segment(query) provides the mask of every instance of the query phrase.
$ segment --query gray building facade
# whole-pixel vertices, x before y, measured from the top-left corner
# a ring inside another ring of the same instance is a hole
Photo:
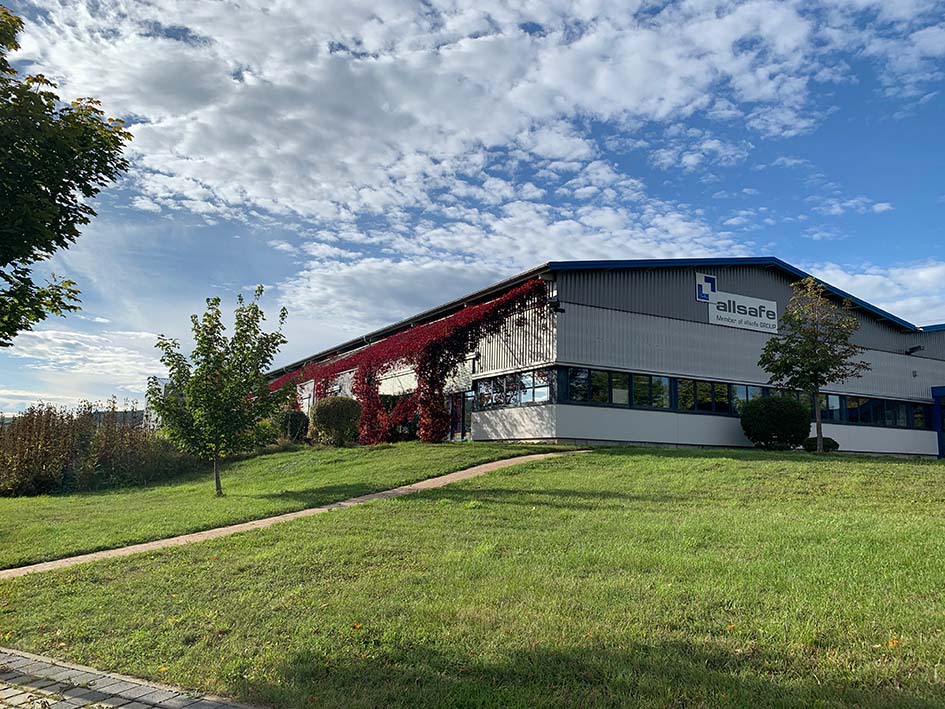
[[[548,305],[506,324],[504,332],[483,342],[452,382],[453,438],[480,440],[522,440],[686,446],[749,446],[737,418],[741,401],[774,394],[757,362],[765,342],[777,333],[778,319],[791,297],[791,285],[808,274],[774,257],[759,258],[552,262],[386,330],[443,317],[467,303],[483,301],[532,277],[547,281]],[[854,340],[866,349],[864,357],[873,367],[861,378],[827,386],[822,398],[825,434],[837,440],[845,451],[933,456],[943,454],[941,412],[945,381],[945,326],[919,327],[824,283],[831,298],[852,301],[860,326]],[[393,372],[382,384],[382,393],[397,393],[411,388],[410,371]],[[380,330],[369,337],[373,341],[385,335]]]

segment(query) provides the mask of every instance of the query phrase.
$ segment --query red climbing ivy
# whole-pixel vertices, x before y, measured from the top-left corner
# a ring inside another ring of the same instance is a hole
[[[467,307],[443,319],[409,328],[345,356],[326,362],[312,363],[273,381],[270,386],[276,389],[292,379],[299,381],[314,379],[317,397],[324,396],[341,373],[354,370],[352,392],[362,406],[359,439],[364,444],[373,444],[389,440],[395,429],[417,415],[419,439],[430,442],[443,441],[449,433],[449,420],[444,390],[446,381],[476,348],[484,337],[500,334],[509,318],[522,313],[530,306],[543,302],[546,296],[545,283],[539,279],[532,279],[491,301]],[[386,373],[399,366],[411,366],[416,374],[417,388],[413,393],[402,398],[390,413],[386,411],[378,391],[380,379]]]

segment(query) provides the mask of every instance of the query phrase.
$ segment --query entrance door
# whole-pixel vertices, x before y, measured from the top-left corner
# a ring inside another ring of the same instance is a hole
[[[454,441],[469,440],[471,437],[471,424],[472,408],[474,393],[471,391],[451,394],[449,398],[450,418],[450,440]]]

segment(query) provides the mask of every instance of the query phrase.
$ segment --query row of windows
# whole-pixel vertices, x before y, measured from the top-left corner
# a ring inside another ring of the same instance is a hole
[[[475,383],[477,407],[480,411],[494,408],[525,405],[537,403],[547,403],[551,401],[555,370],[551,367],[479,380]]]
[[[564,389],[561,401],[625,407],[629,406],[732,415],[738,415],[743,402],[764,396],[779,395],[796,397],[803,402],[807,398],[800,392],[781,391],[766,387],[647,375],[578,368],[567,368],[563,379]],[[917,403],[841,395],[821,394],[822,421],[904,428],[929,429],[931,424],[930,406]],[[810,404],[813,419],[813,400]]]
[[[570,367],[566,368],[547,368],[493,377],[475,382],[476,408],[480,410],[545,403],[566,402],[605,406],[659,409],[737,416],[743,403],[760,397],[776,395],[793,397],[810,404],[813,418],[813,402],[800,392],[778,390],[767,387],[653,375]],[[929,429],[931,425],[931,406],[917,403],[833,394],[821,394],[822,421],[833,423],[844,423],[901,428]]]

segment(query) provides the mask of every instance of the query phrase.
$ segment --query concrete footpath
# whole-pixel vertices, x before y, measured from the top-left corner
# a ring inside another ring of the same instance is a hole
[[[222,697],[193,695],[179,688],[144,681],[122,675],[100,672],[93,669],[19,651],[0,648],[0,707],[17,707],[21,709],[66,709],[120,707],[124,709],[253,709],[247,705],[236,703]]]
[[[124,547],[96,552],[4,570],[0,570],[0,580],[13,578],[29,574],[64,568],[93,561],[121,557],[223,537],[242,532],[265,528],[283,522],[363,504],[374,500],[394,498],[444,486],[454,482],[471,478],[518,464],[568,455],[581,451],[562,452],[526,455],[495,461],[392,489],[369,494],[322,506],[246,522]]]

